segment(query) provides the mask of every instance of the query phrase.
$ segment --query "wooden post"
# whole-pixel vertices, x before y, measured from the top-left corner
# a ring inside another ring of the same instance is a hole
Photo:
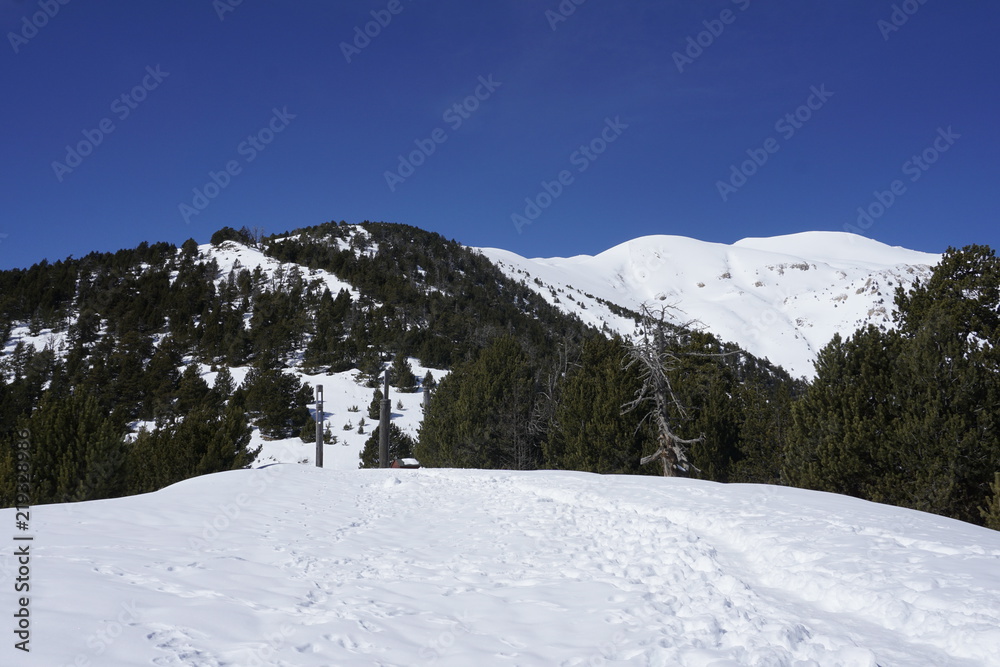
[[[316,428],[316,466],[322,468],[323,466],[324,443],[323,432],[324,417],[323,398],[323,385],[317,385],[316,390],[316,414],[315,418]]]
[[[381,405],[379,432],[379,466],[382,468],[388,468],[392,465],[389,459],[389,428],[391,404],[389,397],[389,371],[386,369],[384,379],[384,393]]]

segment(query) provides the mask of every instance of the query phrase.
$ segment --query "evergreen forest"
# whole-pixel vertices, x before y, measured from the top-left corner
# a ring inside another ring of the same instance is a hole
[[[398,392],[422,388],[406,360],[451,370],[434,389],[417,439],[391,426],[391,457],[416,456],[424,466],[514,469],[565,469],[607,474],[661,474],[658,466],[639,463],[656,448],[655,424],[642,410],[623,411],[642,388],[638,371],[627,363],[631,342],[554,308],[525,283],[510,279],[475,250],[413,226],[367,222],[356,225],[334,222],[268,236],[248,230],[222,229],[211,238],[213,248],[250,248],[273,260],[276,270],[221,265],[191,239],[179,247],[164,242],[0,272],[0,340],[9,344],[0,359],[0,506],[15,505],[18,472],[32,477],[32,504],[93,500],[153,491],[189,477],[252,466],[258,452],[250,446],[252,429],[268,439],[313,438],[312,390],[294,371],[336,373],[357,369],[375,390],[385,369]],[[664,339],[675,362],[667,371],[680,408],[665,416],[677,432],[691,438],[689,475],[719,482],[793,485],[909,507],[1000,529],[1000,266],[990,247],[950,248],[928,282],[897,292],[894,328],[869,327],[833,340],[818,354],[816,378],[809,383],[706,332],[674,327]],[[40,348],[12,338],[25,328],[29,335],[56,334],[61,343]],[[365,467],[378,466],[377,428],[373,428],[359,462]],[[333,275],[348,286],[333,293],[318,275]],[[641,329],[644,316],[618,308]],[[18,448],[30,433],[28,456]]]

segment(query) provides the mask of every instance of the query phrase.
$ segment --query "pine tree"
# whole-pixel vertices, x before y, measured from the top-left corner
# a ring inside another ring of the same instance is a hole
[[[374,389],[382,385],[384,366],[380,356],[369,348],[360,354],[358,362],[358,367],[360,371],[366,387]]]
[[[376,389],[374,393],[373,398],[369,405],[368,411],[368,415],[370,419],[377,421],[381,418],[381,403],[384,398],[384,396],[381,389]]]
[[[427,370],[421,382],[421,387],[429,389],[433,391],[437,387],[437,382],[434,377],[431,371]]]
[[[972,245],[962,250],[948,249],[926,284],[918,282],[909,293],[897,290],[897,330],[887,333],[869,327],[844,342],[838,337],[819,354],[816,380],[794,407],[793,435],[787,450],[784,473],[790,483],[915,508],[973,522],[985,518],[976,510],[988,500],[990,479],[1000,463],[1000,323],[1000,266],[991,249]]]
[[[655,437],[648,428],[640,425],[641,417],[634,413],[622,413],[621,406],[633,398],[641,385],[636,369],[625,369],[627,347],[620,338],[608,339],[595,337],[584,342],[580,363],[565,381],[555,414],[555,424],[550,430],[544,446],[547,465],[551,467],[599,473],[619,473],[638,474],[642,472],[639,464],[645,445]]]
[[[204,403],[209,396],[210,388],[202,377],[198,364],[192,363],[185,369],[180,378],[175,406],[176,411],[184,416]]]
[[[317,371],[338,368],[332,372],[343,370],[343,353],[342,349],[343,329],[343,321],[350,304],[350,296],[343,289],[335,301],[328,289],[321,295],[316,311],[313,335],[305,349],[303,363],[305,368]],[[346,309],[344,303],[342,297],[346,297]]]
[[[474,361],[457,366],[440,384],[422,425],[416,452],[423,465],[435,467],[497,468],[534,469],[542,459],[539,438],[531,426],[536,394],[532,368],[524,351],[514,338],[506,336],[498,339],[480,353]]]
[[[16,443],[17,439],[16,433],[0,434],[0,508],[9,508],[17,505],[17,485],[19,472],[30,475],[30,463],[18,460]]]
[[[1000,530],[1000,471],[994,474],[994,481],[991,486],[992,496],[988,504],[980,509],[980,513],[986,527],[996,530]]]
[[[299,438],[305,443],[315,443],[316,439],[316,423],[314,418],[311,414],[303,426],[299,434]]]
[[[212,390],[217,396],[220,401],[227,401],[232,395],[236,387],[234,379],[228,367],[223,366],[219,371],[213,384]]]
[[[791,426],[792,387],[790,382],[779,382],[771,390],[758,381],[748,381],[736,389],[736,400],[740,406],[741,415],[739,441],[740,457],[733,465],[728,481],[738,483],[781,484],[782,459]]]
[[[175,410],[174,401],[180,380],[180,375],[177,369],[181,365],[182,355],[171,337],[166,337],[160,344],[146,368],[144,379],[144,400],[140,415],[142,419],[149,420],[173,414]]]
[[[417,380],[413,373],[409,361],[401,351],[395,357],[389,371],[390,380],[390,384],[395,387],[401,392],[406,393],[411,393],[417,391]]]
[[[672,386],[686,414],[677,413],[677,427],[691,433],[699,433],[703,436],[690,444],[691,461],[700,478],[722,482],[729,482],[731,469],[740,456],[740,425],[743,418],[739,403],[735,398],[741,383],[737,377],[738,357],[732,354],[733,350],[725,350],[712,335],[701,332],[691,332],[675,343],[676,349],[675,359],[670,362],[674,366],[668,373]]]
[[[409,458],[413,456],[414,443],[412,438],[397,427],[394,423],[390,422],[389,453],[389,464],[398,459]],[[380,441],[379,430],[380,426],[377,426],[366,441],[360,456],[359,468],[380,468],[379,453]]]
[[[37,410],[24,420],[19,430],[30,431],[31,459],[34,477],[33,491],[34,503],[69,502],[114,497],[125,492],[124,473],[124,447],[120,425],[105,415],[92,395],[81,391],[76,391],[65,397],[50,395],[43,399]]]
[[[195,410],[182,421],[163,425],[153,431],[141,431],[128,450],[129,493],[140,493],[153,491],[194,476],[249,467],[259,453],[260,448],[248,449],[252,432],[241,409],[230,405],[220,411],[204,405]]]
[[[898,390],[903,408],[898,428],[900,460],[910,479],[902,502],[911,507],[974,522],[983,519],[975,509],[986,500],[993,474],[1000,464],[1000,303],[1000,261],[988,246],[970,246],[959,250],[950,247],[926,284],[918,283],[910,293],[897,290],[898,325],[906,347],[896,365]]]
[[[308,384],[303,384],[295,376],[276,370],[263,370],[252,369],[247,375],[240,390],[242,403],[264,436],[274,439],[293,437],[299,434],[309,417],[309,406],[312,401],[312,391]]]
[[[226,407],[220,413],[209,410],[205,412],[206,421],[199,421],[197,414],[190,416],[188,421],[192,421],[199,430],[204,443],[202,454],[193,474],[199,475],[229,470],[235,470],[250,467],[260,452],[260,448],[249,449],[252,431],[247,423],[244,413],[237,407]]]
[[[843,341],[838,334],[818,355],[816,363],[816,378],[803,397],[793,407],[793,439],[786,453],[784,479],[792,485],[886,502],[898,500],[891,496],[902,480],[892,461],[897,457],[898,442],[892,432],[898,413],[893,374],[901,343],[898,335],[870,327]]]
[[[128,419],[139,417],[139,406],[143,401],[147,391],[145,379],[145,365],[152,358],[154,350],[152,338],[135,331],[129,331],[119,340],[115,350],[107,361],[114,380],[116,408]]]

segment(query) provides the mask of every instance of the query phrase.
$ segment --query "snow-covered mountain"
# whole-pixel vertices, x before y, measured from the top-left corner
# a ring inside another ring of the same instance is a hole
[[[723,340],[732,341],[752,353],[780,364],[796,375],[812,376],[814,355],[837,332],[849,334],[866,321],[889,325],[894,287],[928,275],[940,256],[894,248],[852,234],[814,232],[767,239],[746,239],[730,246],[671,236],[639,238],[593,257],[527,259],[506,251],[485,248],[481,252],[510,277],[530,288],[551,304],[599,328],[628,335],[634,332],[635,322],[627,311],[638,311],[643,304],[674,304],[678,322],[697,320]],[[301,363],[307,332],[292,353],[287,371],[310,385],[324,384],[326,391],[326,419],[338,444],[326,446],[326,466],[340,469],[356,469],[359,453],[373,426],[366,413],[374,390],[364,386],[357,369],[336,373],[306,372]],[[257,247],[233,241],[197,246],[198,261],[216,263],[215,289],[221,292],[233,276],[244,270],[255,274],[260,286],[274,290],[295,275],[336,295],[343,289],[357,302],[362,294],[357,285],[331,271],[280,260]],[[327,228],[320,234],[299,233],[305,243],[369,258],[388,248],[386,230],[355,225]],[[11,359],[19,342],[38,352],[50,348],[61,359],[70,347],[66,324],[76,321],[75,309],[70,309],[59,328],[43,328],[33,333],[28,321],[14,322],[0,359]],[[252,445],[264,447],[257,464],[276,462],[312,462],[314,449],[296,437],[267,441],[255,429]],[[397,426],[415,438],[423,418],[420,394],[393,395],[393,418]],[[188,357],[178,369],[179,374],[192,362],[209,385],[215,382],[218,365]],[[429,370],[438,381],[449,371],[442,365],[431,369],[412,356],[408,359],[418,379]],[[423,288],[429,294],[440,294],[442,289],[466,290],[442,279]],[[228,366],[237,385],[244,380],[250,363]],[[436,242],[425,235],[406,247],[419,249]],[[406,243],[417,230],[406,230],[397,243]],[[155,345],[167,334],[155,334]],[[12,366],[0,369],[12,377]],[[407,279],[420,281],[421,275],[409,275]],[[244,316],[249,327],[252,309]],[[156,268],[142,265],[135,272]],[[373,298],[370,308],[381,305]]]
[[[307,373],[299,366],[286,371],[313,387],[323,385],[325,401],[323,417],[337,440],[337,444],[327,444],[324,448],[324,467],[338,470],[358,469],[360,453],[376,425],[368,415],[368,407],[373,395],[373,389],[366,387],[358,369],[335,373]],[[217,262],[220,268],[217,283],[221,285],[230,271],[242,269],[253,271],[259,269],[269,283],[280,281],[282,274],[292,269],[305,271],[309,281],[318,281],[333,294],[345,289],[354,299],[360,297],[357,288],[330,272],[318,269],[307,270],[297,265],[279,262],[256,248],[233,242],[227,242],[216,246],[205,244],[198,247],[200,256]],[[250,448],[262,447],[254,466],[267,465],[273,463],[301,463],[311,465],[315,463],[315,445],[304,443],[299,437],[271,440],[262,437],[259,429],[254,429]],[[392,419],[395,426],[416,439],[423,417],[423,394],[392,392]],[[448,370],[424,367],[417,358],[409,358],[410,365],[419,379],[429,370],[437,381],[448,375]],[[249,366],[229,368],[236,382],[241,383],[249,370]],[[202,375],[209,384],[214,383],[217,374],[206,364],[200,364]],[[353,230],[355,234],[366,235],[365,229],[358,227]],[[378,252],[376,246],[368,249],[369,253]],[[333,243],[344,246],[342,241],[334,239]]]
[[[840,232],[810,232],[770,238],[748,238],[729,245],[705,242],[678,236],[650,236],[636,239],[596,255],[567,258],[527,259],[509,251],[487,248],[479,250],[511,277],[523,281],[551,303],[593,325],[626,335],[634,333],[635,321],[614,312],[609,303],[637,312],[643,304],[676,306],[675,320],[678,324],[694,320],[724,341],[731,341],[755,355],[781,365],[794,376],[812,377],[814,356],[838,333],[847,336],[866,323],[890,326],[895,288],[928,277],[941,256],[889,246],[864,237]]]
[[[953,520],[840,496],[788,488],[576,473],[425,470],[332,471],[294,464],[196,477],[154,493],[121,499],[32,507],[30,559],[30,654],[17,650],[10,639],[0,652],[2,665],[198,666],[444,666],[727,665],[898,667],[997,665],[1000,643],[1000,533]],[[12,548],[0,555],[0,584],[11,591],[20,566]],[[3,509],[0,520],[13,527],[15,509]],[[7,613],[18,609],[11,593]]]

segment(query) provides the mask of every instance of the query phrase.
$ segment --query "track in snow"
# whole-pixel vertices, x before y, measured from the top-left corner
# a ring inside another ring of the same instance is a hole
[[[33,661],[2,664],[207,666],[300,665],[775,665],[988,665],[1000,648],[1000,534],[940,518],[827,494],[757,486],[728,486],[694,481],[545,472],[527,473],[435,470],[333,472],[291,464],[193,479],[155,494],[117,500],[35,508],[37,578]]]

